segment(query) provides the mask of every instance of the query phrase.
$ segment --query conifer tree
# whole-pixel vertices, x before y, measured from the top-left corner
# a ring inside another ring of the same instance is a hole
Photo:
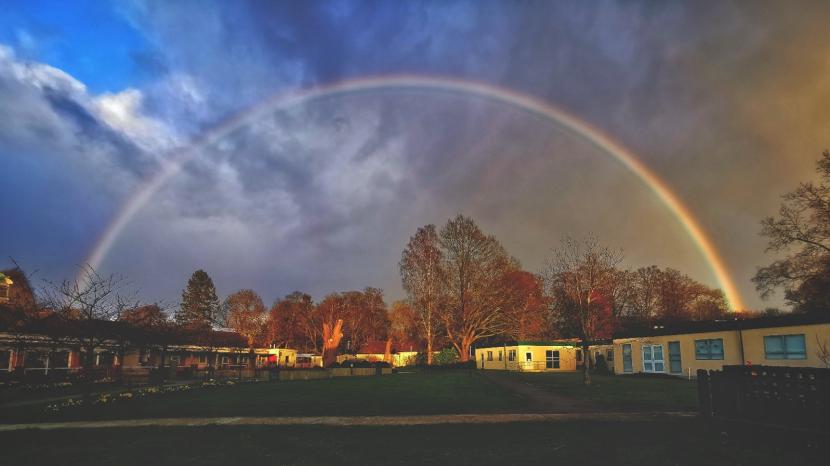
[[[189,280],[186,288],[183,292],[180,310],[176,315],[176,321],[179,325],[194,327],[209,327],[222,324],[220,317],[220,305],[212,279],[206,272],[200,269],[194,272]]]

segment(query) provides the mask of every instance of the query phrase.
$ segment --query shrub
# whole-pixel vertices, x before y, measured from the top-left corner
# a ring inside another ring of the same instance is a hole
[[[459,356],[455,348],[446,348],[437,353],[433,358],[433,363],[439,365],[443,365],[457,363],[459,360]]]

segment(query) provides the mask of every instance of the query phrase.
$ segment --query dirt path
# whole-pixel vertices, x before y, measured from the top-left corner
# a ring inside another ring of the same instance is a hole
[[[602,411],[600,407],[591,402],[564,396],[539,388],[521,380],[509,376],[510,374],[497,373],[493,371],[480,371],[481,375],[489,381],[512,392],[528,401],[529,411],[543,413],[596,413]]]
[[[694,417],[694,413],[682,412],[644,413],[610,413],[596,412],[598,413],[490,414],[426,415],[418,416],[371,416],[349,417],[218,417],[196,418],[173,418],[59,422],[16,424],[0,424],[0,432],[14,431],[31,429],[44,430],[100,428],[233,426],[245,426],[249,425],[268,426],[315,425],[334,426],[408,426],[446,424],[483,424],[525,422],[540,422],[580,420],[639,421],[673,417],[677,418]]]

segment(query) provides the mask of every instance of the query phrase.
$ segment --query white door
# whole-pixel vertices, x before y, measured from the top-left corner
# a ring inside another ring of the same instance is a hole
[[[642,345],[643,365],[643,371],[649,373],[664,373],[664,364],[663,349],[662,345]]]

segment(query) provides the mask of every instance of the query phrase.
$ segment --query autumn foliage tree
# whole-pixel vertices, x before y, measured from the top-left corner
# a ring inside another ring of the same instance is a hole
[[[301,292],[295,291],[274,303],[270,311],[267,326],[268,338],[271,344],[275,344],[279,347],[296,348],[303,350],[318,352],[322,329],[322,324],[319,320],[315,305],[310,295]]]
[[[544,294],[543,285],[541,278],[529,272],[521,270],[513,270],[504,274],[500,288],[504,291],[505,306],[505,334],[515,340],[542,339],[550,335],[550,323],[548,319],[548,300]]]
[[[249,347],[253,346],[263,340],[266,318],[267,316],[265,307],[261,298],[256,292],[250,289],[242,289],[228,296],[223,304],[226,317],[226,325],[242,336],[247,340]]]

